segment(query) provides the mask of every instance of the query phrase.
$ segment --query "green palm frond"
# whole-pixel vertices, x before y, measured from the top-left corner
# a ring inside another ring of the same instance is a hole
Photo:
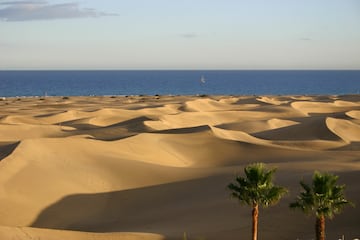
[[[267,170],[265,164],[261,163],[256,163],[248,165],[244,169],[245,177],[240,176],[236,177],[235,182],[228,185],[228,188],[231,192],[231,196],[237,198],[241,204],[246,204],[248,205],[257,204],[261,205],[265,207],[274,204],[280,200],[281,198],[287,191],[284,187],[276,186],[273,183],[273,177],[276,169]]]
[[[296,208],[301,210],[306,213],[314,212],[316,216],[324,216],[328,218],[333,218],[335,213],[336,214],[340,213],[345,206],[351,204],[348,200],[346,200],[344,195],[345,185],[337,185],[337,181],[339,177],[335,175],[327,173],[322,173],[315,171],[313,176],[311,185],[306,184],[305,182],[301,181],[300,184],[302,186],[303,190],[299,195],[294,202],[290,204],[290,208]]]

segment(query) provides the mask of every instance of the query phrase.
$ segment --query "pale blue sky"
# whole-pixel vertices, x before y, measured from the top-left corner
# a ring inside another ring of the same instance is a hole
[[[179,0],[55,0],[34,0],[24,1],[0,0],[0,70],[9,69],[360,69],[360,0]]]

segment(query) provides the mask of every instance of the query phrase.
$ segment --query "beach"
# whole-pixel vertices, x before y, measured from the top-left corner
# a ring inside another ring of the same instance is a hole
[[[346,197],[355,204],[355,208],[347,207],[344,212],[326,223],[327,239],[339,239],[344,235],[346,239],[360,238],[360,95],[352,95],[231,96],[210,95],[178,96],[166,95],[140,96],[32,97],[0,99],[0,239],[45,239],[49,240],[72,239],[76,240],[89,239],[100,240],[111,239],[180,240],[186,235],[188,239],[249,239],[251,235],[251,207],[239,205],[231,196],[226,187],[249,163],[262,162],[277,169],[275,182],[289,189],[289,193],[275,206],[260,210],[259,221],[259,239],[314,239],[315,217],[305,215],[299,211],[290,210],[288,206],[296,197],[301,189],[299,180],[310,183],[314,171],[330,172],[339,176],[339,183],[346,185]]]

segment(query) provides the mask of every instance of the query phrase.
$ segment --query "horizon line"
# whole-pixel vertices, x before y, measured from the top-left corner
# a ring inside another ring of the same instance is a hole
[[[8,71],[360,71],[360,68],[249,68],[245,69],[239,68],[215,68],[211,69],[205,68],[204,69],[200,68],[126,68],[97,68],[93,69],[81,68],[66,68],[62,69],[50,68],[49,69],[43,68],[36,69],[30,68],[20,68],[18,69],[0,69],[1,72]]]

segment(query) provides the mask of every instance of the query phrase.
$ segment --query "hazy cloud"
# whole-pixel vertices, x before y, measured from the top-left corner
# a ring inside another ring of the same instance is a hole
[[[33,1],[14,1],[0,2],[0,5],[17,5],[21,4],[19,5],[24,4],[45,4],[48,2],[44,0],[35,0]]]
[[[180,34],[180,37],[187,38],[194,38],[198,37],[198,35],[194,33],[187,33],[183,34]]]
[[[304,37],[302,38],[300,38],[300,40],[305,41],[311,41],[313,39]]]
[[[0,3],[0,7],[5,6],[2,8],[0,8],[0,20],[5,21],[25,21],[44,20],[61,19],[80,18],[95,17],[110,16],[114,16],[118,14],[100,12],[91,8],[80,8],[78,3],[74,3],[50,4],[46,1],[38,0],[33,1],[12,1],[4,2]]]

